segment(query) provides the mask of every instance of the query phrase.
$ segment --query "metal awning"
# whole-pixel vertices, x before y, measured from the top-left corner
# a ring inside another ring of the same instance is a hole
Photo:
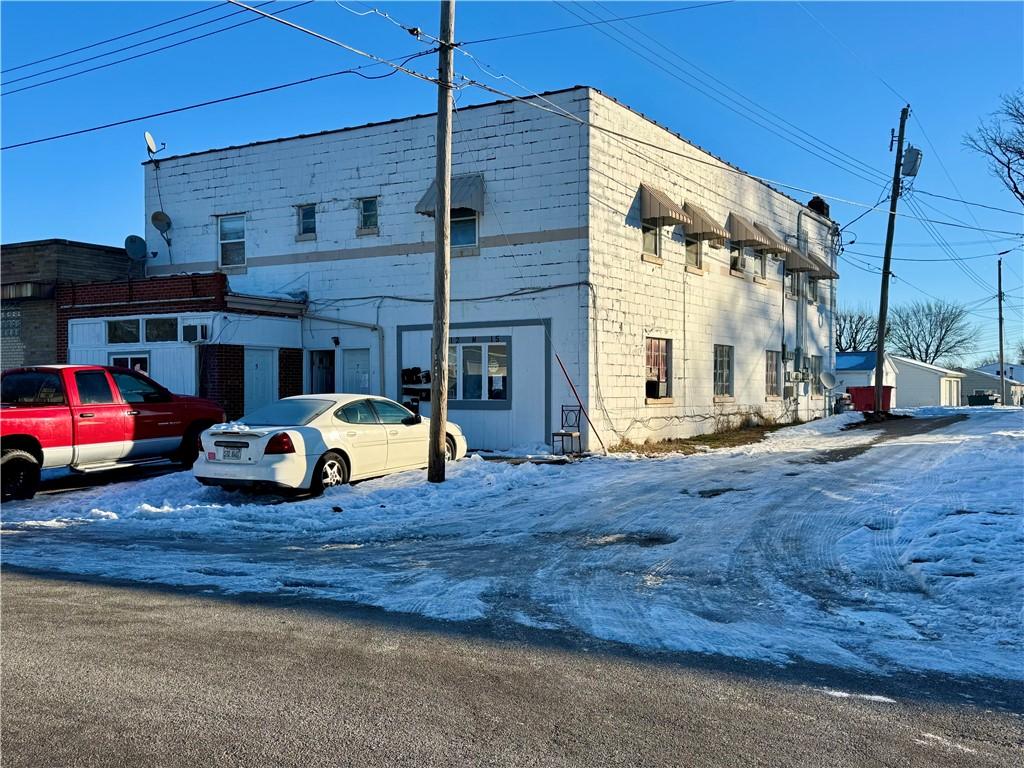
[[[450,209],[470,209],[481,215],[484,211],[484,180],[482,174],[469,174],[467,175],[453,176],[451,180]],[[437,187],[435,179],[415,207],[415,212],[422,215],[433,217],[435,213],[437,196]]]
[[[839,275],[828,263],[823,257],[813,252],[808,252],[807,257],[814,266],[813,270],[811,270],[811,276],[818,279],[838,279]]]
[[[770,245],[764,234],[757,230],[752,222],[733,212],[730,212],[727,222],[726,228],[729,234],[729,239],[734,246],[741,247],[748,247],[763,248]]]
[[[726,228],[720,225],[702,208],[690,202],[684,202],[684,212],[690,216],[693,224],[686,226],[686,234],[700,240],[716,240],[723,241],[729,239],[730,233]]]
[[[657,226],[667,226],[676,224],[688,226],[692,223],[690,216],[677,204],[663,192],[645,184],[641,184],[640,189],[641,218],[644,223],[653,224]]]
[[[754,246],[754,250],[764,253],[779,255],[788,255],[793,248],[777,237],[771,229],[755,221],[754,226],[759,233],[766,239],[768,245]]]
[[[812,272],[819,267],[806,255],[796,249],[792,248],[786,253],[785,264],[785,272]]]

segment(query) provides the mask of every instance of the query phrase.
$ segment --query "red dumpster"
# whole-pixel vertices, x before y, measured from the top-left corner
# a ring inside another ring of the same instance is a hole
[[[854,410],[865,412],[869,412],[874,411],[875,388],[872,386],[856,386],[847,388],[847,392],[851,395]],[[883,386],[882,401],[882,411],[890,411],[893,386]]]

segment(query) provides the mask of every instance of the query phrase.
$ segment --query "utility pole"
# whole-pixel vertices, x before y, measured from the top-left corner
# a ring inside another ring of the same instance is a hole
[[[998,315],[999,333],[999,364],[1000,386],[1000,405],[1006,405],[1005,369],[1004,350],[1004,327],[1003,304],[1002,275],[1002,257],[997,262]]]
[[[876,358],[874,412],[877,416],[883,412],[883,391],[885,356],[885,342],[891,260],[897,205],[901,190],[901,176],[906,122],[910,112],[910,106],[906,105],[902,110],[899,125],[894,170],[891,189],[888,223],[883,263],[876,345]]]
[[[437,123],[436,132],[436,172],[434,290],[431,370],[431,414],[429,429],[428,481],[437,483],[445,481],[446,422],[447,417],[450,266],[450,202],[452,134],[452,100],[454,13],[454,0],[441,0]]]

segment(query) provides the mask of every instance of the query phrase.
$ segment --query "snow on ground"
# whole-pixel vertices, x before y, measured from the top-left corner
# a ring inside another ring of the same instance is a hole
[[[568,465],[514,465],[472,457],[449,467],[450,481],[432,486],[419,471],[331,490],[321,499],[284,503],[201,487],[186,472],[4,505],[2,560],[11,565],[232,593],[273,593],[347,601],[449,620],[496,619],[552,630],[579,632],[648,649],[706,652],[780,663],[798,658],[875,673],[901,669],[1024,679],[1024,641],[1021,634],[1024,567],[1024,410],[992,408],[929,410],[928,417],[962,415],[965,419],[932,431],[882,441],[876,429],[840,430],[861,417],[849,414],[775,432],[760,444],[690,456],[594,458]]]

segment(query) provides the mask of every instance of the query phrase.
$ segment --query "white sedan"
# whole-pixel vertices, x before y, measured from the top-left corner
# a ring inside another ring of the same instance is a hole
[[[397,402],[381,397],[358,394],[317,394],[285,398],[258,409],[236,422],[216,425],[201,433],[202,449],[192,471],[200,483],[228,488],[275,488],[283,490],[308,490],[317,495],[326,487],[428,466],[429,420],[416,416]],[[465,457],[468,444],[459,426],[448,421],[446,428],[446,458],[451,461]]]

